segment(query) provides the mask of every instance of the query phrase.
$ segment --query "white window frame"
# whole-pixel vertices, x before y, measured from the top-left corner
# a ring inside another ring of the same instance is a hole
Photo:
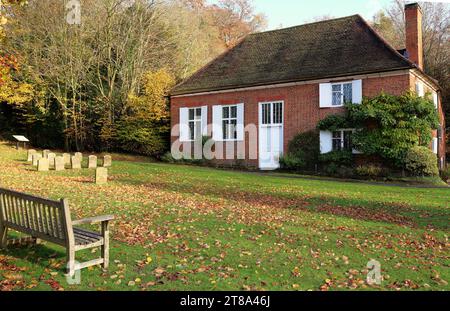
[[[424,89],[424,85],[422,81],[416,81],[415,86],[415,90],[416,94],[420,97],[424,97],[425,94]]]
[[[344,106],[345,103],[344,98],[344,85],[348,85],[349,84],[351,88],[351,92],[352,100],[349,102],[353,102],[353,81],[344,81],[346,82],[331,83],[331,107],[340,107]],[[333,101],[334,97],[334,93],[338,93],[337,91],[333,91],[333,86],[337,86],[335,85],[339,85],[341,90],[339,93],[340,93],[340,104],[334,104]]]
[[[222,140],[220,141],[238,141],[238,108],[239,110],[238,104],[233,104],[229,105],[222,105],[221,108],[221,123],[220,125],[222,129]],[[228,122],[234,121],[232,120],[236,121],[236,125],[234,130],[236,138],[225,138],[226,134],[226,130],[230,129],[228,128],[224,130],[223,123],[225,121],[230,121]],[[229,110],[229,114],[228,118],[224,118],[223,116],[223,112],[224,108],[230,109]],[[231,111],[232,107],[236,107],[236,116],[234,117],[231,116]]]
[[[202,118],[203,110],[201,106],[197,107],[188,107],[187,110],[187,119],[188,133],[188,137],[187,141],[192,142],[192,141],[196,141],[197,137],[197,131],[195,131],[195,123],[198,122],[200,127],[200,131],[202,134],[203,136],[203,124]],[[193,122],[194,122],[194,139],[191,139],[191,130],[190,123]],[[190,110],[194,110],[194,119],[190,119]],[[198,116],[196,114],[196,110],[199,109],[201,110],[200,116]]]
[[[356,129],[352,129],[348,128],[346,129],[338,129],[334,131],[331,131],[331,151],[338,151],[340,150],[336,150],[332,147],[334,147],[334,143],[333,141],[337,138],[334,138],[334,132],[340,132],[340,136],[341,144],[340,142],[341,147],[340,151],[344,150],[346,150],[345,147],[345,137],[344,132],[350,132],[354,133]],[[352,145],[351,144],[349,151],[352,151],[352,154],[354,149]]]
[[[270,114],[270,123],[264,124],[263,123],[263,119],[259,120],[260,124],[260,126],[264,127],[273,126],[284,126],[284,101],[282,100],[278,100],[280,101],[274,101],[260,102],[259,105],[263,106],[266,104],[270,104],[271,109]],[[281,104],[281,115],[278,116],[281,117],[281,122],[275,123],[274,120],[274,114],[272,109],[273,105],[274,104]],[[262,114],[261,117],[262,119]]]

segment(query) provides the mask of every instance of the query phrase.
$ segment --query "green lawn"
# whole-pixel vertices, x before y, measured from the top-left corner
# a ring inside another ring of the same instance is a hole
[[[65,257],[63,249],[49,243],[36,246],[27,246],[0,251],[0,289],[31,290],[288,290],[346,290],[350,289],[421,290],[449,290],[449,250],[448,246],[450,189],[427,189],[278,177],[267,174],[243,173],[196,167],[144,162],[114,161],[110,174],[111,180],[107,185],[99,186],[92,183],[94,174],[92,170],[56,172],[37,172],[25,161],[25,154],[0,143],[0,186],[55,199],[68,197],[74,218],[112,213],[117,217],[112,226],[111,268],[106,273],[99,267],[82,270],[82,285],[68,285],[64,277]],[[369,286],[365,284],[367,261],[374,258],[381,263],[381,271],[384,279],[381,286]],[[90,251],[81,254],[80,259],[85,260],[95,256]]]

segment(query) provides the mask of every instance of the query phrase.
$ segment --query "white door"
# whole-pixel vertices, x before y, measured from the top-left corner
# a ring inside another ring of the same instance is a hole
[[[283,102],[268,102],[259,104],[259,168],[265,170],[273,170],[279,168],[279,159],[283,152]]]

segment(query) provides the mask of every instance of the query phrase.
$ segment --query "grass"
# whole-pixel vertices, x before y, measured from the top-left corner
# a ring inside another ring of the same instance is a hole
[[[122,158],[129,161],[113,161],[108,185],[100,186],[93,184],[94,170],[36,172],[26,161],[25,153],[0,144],[0,186],[55,199],[62,197],[68,198],[74,218],[104,214],[114,214],[116,218],[112,225],[111,267],[107,272],[98,267],[83,270],[81,285],[68,285],[64,277],[65,257],[63,248],[49,244],[11,248],[0,252],[0,289],[30,290],[362,290],[449,290],[449,251],[448,246],[450,189],[402,187],[292,178],[267,174],[243,173],[188,166],[132,161],[132,157]],[[369,286],[365,282],[367,271],[366,265],[371,258],[381,262],[382,284]],[[99,253],[90,252],[80,253],[79,259],[86,261]]]

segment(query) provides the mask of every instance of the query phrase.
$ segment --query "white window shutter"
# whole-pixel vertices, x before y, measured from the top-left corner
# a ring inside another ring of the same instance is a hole
[[[434,105],[437,110],[438,107],[438,96],[437,92],[433,92],[433,99]]]
[[[433,143],[432,141],[433,147],[432,145],[433,153],[437,154],[438,152],[438,138],[434,137],[436,138],[433,138]]]
[[[212,107],[212,120],[213,126],[212,133],[213,133],[212,137],[214,141],[221,141],[223,140],[222,117],[222,107],[221,105],[217,105]]]
[[[189,141],[189,135],[188,116],[188,108],[180,108],[179,114],[180,120],[179,125],[180,131],[180,135],[179,140],[182,142]]]
[[[202,134],[203,136],[207,136],[208,134],[208,107],[206,106],[202,106],[201,109],[201,114],[202,130]]]
[[[330,131],[320,131],[320,150],[321,154],[324,154],[332,151],[332,132]]]
[[[417,90],[418,96],[423,97],[424,95],[424,87],[423,83],[419,81],[418,83],[417,81]]]
[[[244,129],[245,126],[244,121],[244,104],[238,104],[237,107],[237,140],[239,141],[243,141],[244,139],[244,134],[245,136]]]
[[[331,83],[321,83],[319,86],[319,107],[321,108],[328,107],[332,107],[332,90]]]
[[[360,79],[358,80],[354,80],[352,83],[352,99],[353,103],[357,104],[361,104],[362,102],[362,80]]]

